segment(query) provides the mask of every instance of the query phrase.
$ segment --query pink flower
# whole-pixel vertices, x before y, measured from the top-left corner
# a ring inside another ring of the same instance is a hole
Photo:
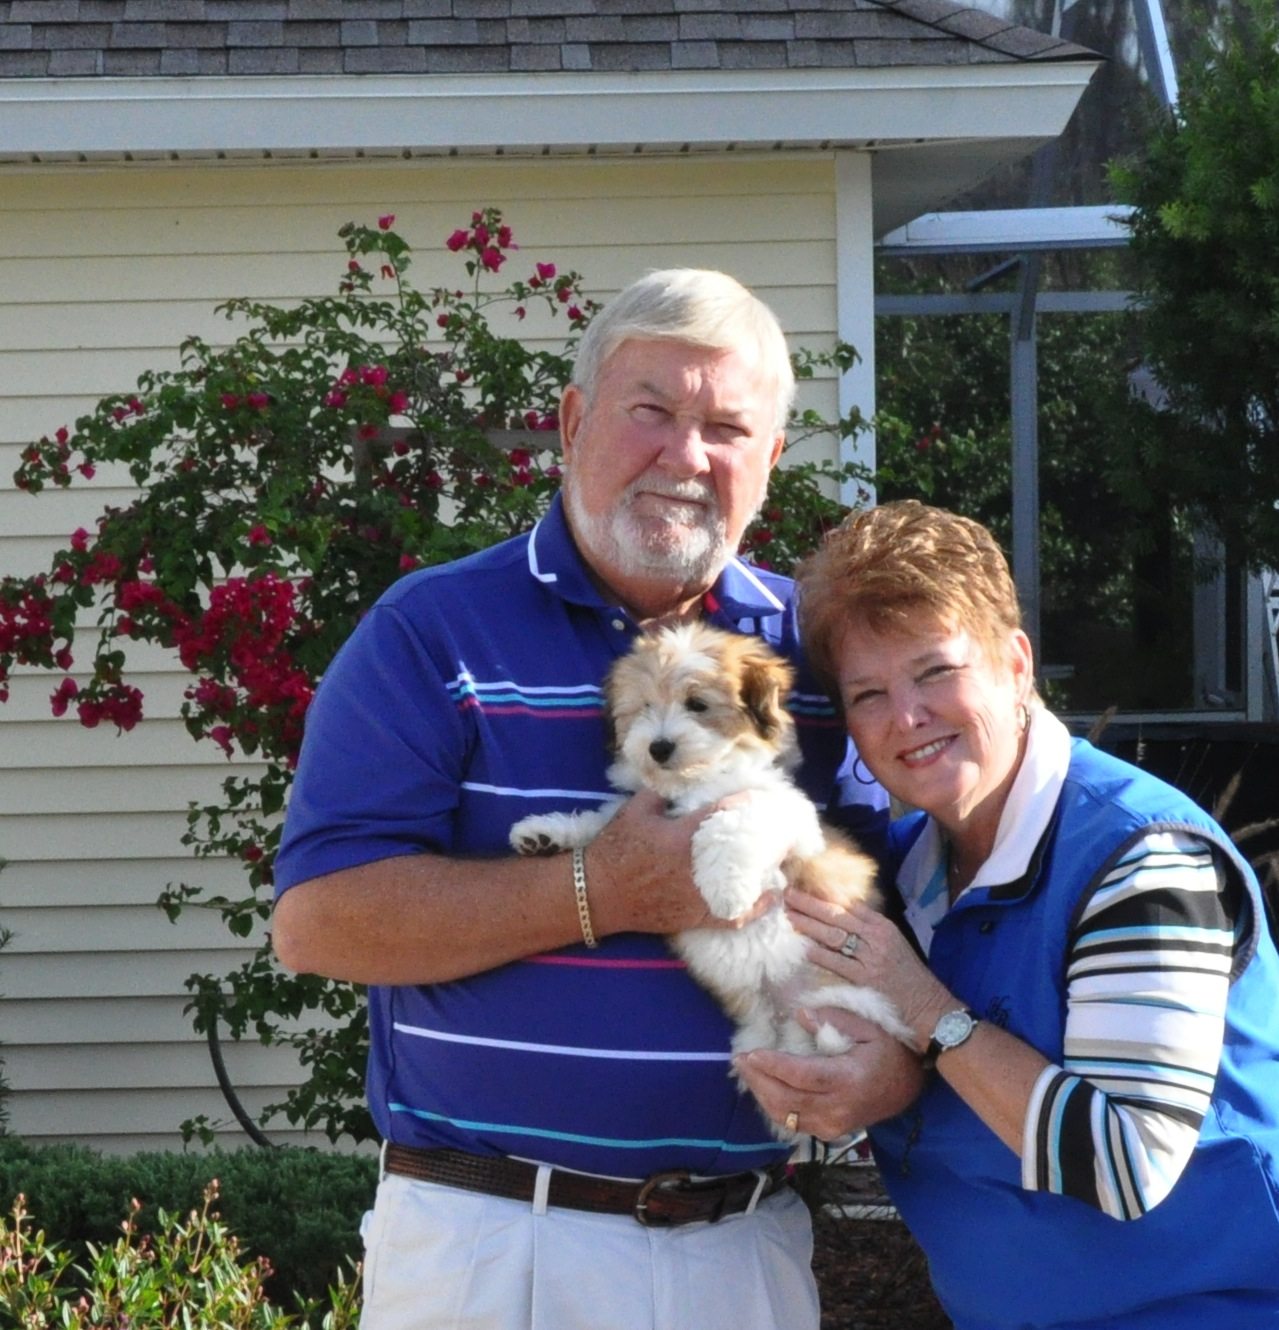
[[[79,691],[78,685],[72,678],[68,677],[63,679],[59,686],[50,696],[51,710],[54,717],[62,717],[66,712],[71,700],[75,698]]]
[[[464,229],[456,229],[448,238],[445,243],[447,248],[453,252],[457,252],[463,249],[467,246],[469,239],[469,232]]]
[[[229,758],[232,753],[232,742],[234,735],[230,726],[220,725],[210,729],[207,737],[214,741],[218,746],[222,748]]]
[[[514,312],[515,316],[522,321],[526,316],[527,311],[523,305],[515,307]]]
[[[269,406],[271,400],[269,394],[259,391],[248,394],[246,401],[248,406],[254,410],[263,411]]]
[[[507,259],[496,247],[490,246],[482,250],[480,256],[481,265],[486,269],[496,273]]]
[[[71,650],[67,647],[62,647],[54,655],[53,660],[58,669],[69,670],[73,662],[73,656]]]
[[[581,309],[576,305],[570,305],[567,311],[567,315],[570,320],[575,322],[580,321],[583,317]]]
[[[378,227],[384,231],[389,230],[395,221],[395,214],[387,214],[378,218]]]
[[[387,384],[388,372],[386,366],[379,365],[377,366],[362,366],[360,372],[360,376],[363,383],[368,386],[378,387]]]
[[[91,537],[85,528],[81,527],[74,531],[70,538],[70,542],[73,549],[80,552],[86,551]]]
[[[400,556],[399,563],[399,569],[403,572],[408,572],[417,568],[418,563],[415,557],[406,553]]]
[[[402,390],[395,390],[388,399],[388,409],[395,414],[401,414],[405,412],[409,404],[408,394]]]
[[[535,265],[538,278],[545,282],[552,280],[556,275],[557,270],[555,263],[545,263],[539,262]]]
[[[251,546],[269,546],[273,543],[269,532],[263,524],[257,524],[252,527],[248,534],[248,541]]]
[[[527,467],[531,464],[532,458],[530,453],[523,449],[512,449],[508,455],[511,465],[518,468]],[[528,412],[525,419],[527,424],[529,415],[536,419],[536,412]],[[536,427],[530,423],[529,428]]]
[[[482,223],[475,226],[473,234],[473,239],[474,247],[481,250],[488,246],[491,234],[487,226]]]
[[[61,427],[56,431],[55,438],[57,443],[61,445],[67,443],[69,439],[69,433],[66,427]]]
[[[90,462],[87,461],[80,464],[77,469],[85,479],[92,479],[96,473],[96,467]]]
[[[347,401],[347,395],[339,389],[335,388],[329,392],[325,399],[325,405],[331,408],[339,409],[345,405]]]
[[[237,395],[228,393],[223,393],[220,399],[221,404],[225,409],[232,410],[236,409],[240,405],[240,400]]]

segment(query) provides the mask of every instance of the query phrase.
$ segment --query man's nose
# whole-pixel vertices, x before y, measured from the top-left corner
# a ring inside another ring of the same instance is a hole
[[[677,418],[672,421],[669,433],[658,460],[660,466],[673,474],[686,477],[704,474],[709,470],[705,444],[699,423]]]

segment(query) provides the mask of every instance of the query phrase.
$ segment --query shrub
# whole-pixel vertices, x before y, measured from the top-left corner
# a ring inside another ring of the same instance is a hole
[[[198,1154],[159,1152],[109,1157],[72,1145],[33,1146],[14,1137],[0,1138],[0,1211],[21,1194],[51,1240],[80,1264],[89,1258],[90,1243],[101,1248],[119,1236],[121,1216],[128,1214],[137,1238],[161,1233],[160,1207],[177,1214],[201,1209],[204,1193],[216,1178],[219,1185],[219,1212],[251,1257],[266,1259],[270,1269],[263,1277],[263,1290],[278,1303],[291,1306],[293,1296],[322,1299],[331,1283],[360,1256],[359,1216],[371,1205],[377,1178],[377,1159],[286,1148]],[[135,1200],[142,1208],[131,1213]]]
[[[32,1225],[24,1197],[18,1196],[12,1210],[12,1223],[0,1216],[0,1326],[36,1330],[77,1330],[112,1326],[164,1330],[179,1325],[197,1330],[281,1330],[290,1325],[322,1325],[325,1330],[344,1330],[359,1324],[355,1283],[342,1276],[323,1299],[299,1301],[296,1315],[272,1305],[264,1289],[269,1267],[262,1259],[245,1259],[235,1238],[213,1211],[219,1188],[214,1181],[204,1191],[201,1204],[184,1219],[160,1210],[155,1233],[140,1234],[136,1221],[143,1208],[136,1200],[129,1205],[120,1236],[108,1245],[89,1245],[83,1265]]]

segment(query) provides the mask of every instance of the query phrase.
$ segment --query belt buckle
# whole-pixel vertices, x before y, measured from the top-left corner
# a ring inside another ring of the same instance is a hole
[[[651,1174],[641,1185],[633,1209],[633,1216],[642,1225],[648,1227],[664,1227],[673,1226],[679,1222],[675,1219],[652,1216],[648,1213],[648,1203],[653,1194],[685,1187],[691,1180],[691,1174],[685,1170],[674,1170]]]

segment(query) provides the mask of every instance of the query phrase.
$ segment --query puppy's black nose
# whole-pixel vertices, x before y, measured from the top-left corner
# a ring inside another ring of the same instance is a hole
[[[660,764],[665,762],[675,750],[675,743],[668,739],[659,739],[653,741],[649,746],[649,752],[652,758]]]

